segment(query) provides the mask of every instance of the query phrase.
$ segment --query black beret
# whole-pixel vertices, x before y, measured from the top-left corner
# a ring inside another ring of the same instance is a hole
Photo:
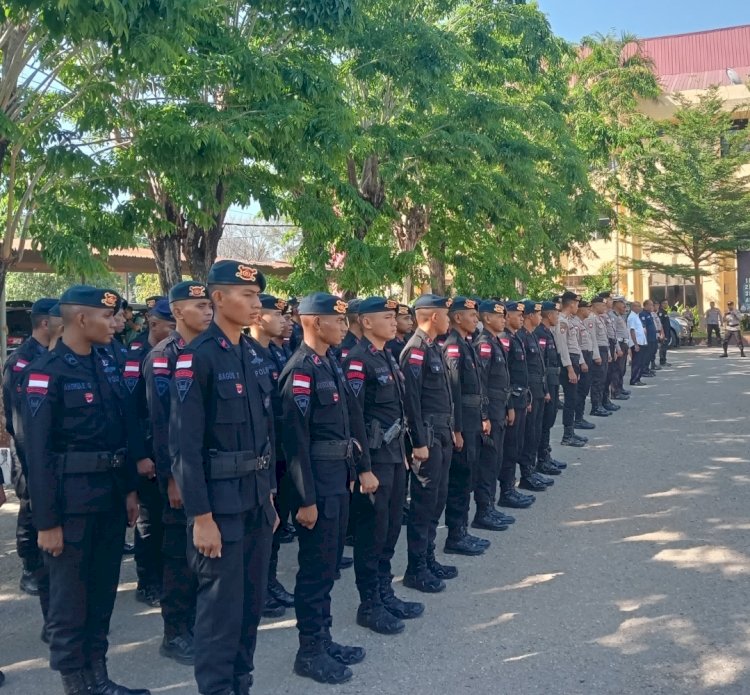
[[[466,310],[477,310],[479,305],[475,299],[462,296],[458,296],[453,299],[452,305],[449,308],[451,312]]]
[[[542,304],[533,300],[523,300],[523,310],[525,315],[529,315],[540,312],[542,309]]]
[[[179,283],[172,287],[169,293],[169,302],[171,302],[193,299],[208,299],[209,295],[207,286],[199,282],[191,281],[185,281]]]
[[[388,311],[397,311],[399,307],[398,301],[381,297],[370,297],[360,301],[357,313],[361,315],[363,314],[376,313]]]
[[[610,298],[612,293],[610,291],[600,292],[599,296],[606,300]]]
[[[299,301],[297,297],[293,296],[294,297],[290,297],[287,301],[289,307],[292,308],[296,307],[299,305]]]
[[[261,292],[265,290],[266,285],[266,281],[262,272],[256,268],[236,260],[224,260],[214,263],[209,271],[207,282],[210,285],[214,284],[221,285],[243,285],[254,284],[260,287]]]
[[[542,311],[546,311],[559,310],[560,306],[558,301],[542,301]]]
[[[565,301],[575,300],[579,301],[581,300],[581,296],[573,292],[569,291],[565,291],[562,295],[562,300]]]
[[[145,303],[148,309],[150,309],[154,307],[156,303],[160,300],[165,299],[165,297],[160,295],[151,296],[146,298]]]
[[[175,321],[171,311],[169,303],[167,299],[159,299],[150,311],[150,316],[166,321]]]
[[[603,303],[605,302],[605,298],[601,295],[597,295],[591,300],[591,304],[599,303]]]
[[[579,308],[590,308],[591,304],[587,301],[583,299],[582,298],[579,302]]]
[[[58,304],[58,300],[54,298],[40,298],[34,302],[31,308],[31,315],[38,315],[42,316],[49,315],[49,311],[54,305]]]
[[[404,304],[399,304],[399,306],[397,314],[400,316],[409,315],[411,316],[412,312],[411,308],[408,305]]]
[[[116,291],[108,289],[102,289],[86,285],[74,285],[66,290],[62,295],[59,301],[59,305],[77,305],[105,309],[111,309],[116,312],[119,310],[121,298]]]
[[[299,315],[345,315],[347,312],[347,303],[342,300],[338,297],[324,292],[318,292],[304,297],[300,302],[299,307]]]
[[[277,310],[283,313],[287,306],[286,300],[278,298],[269,294],[261,294],[260,297],[262,308],[268,310]]]
[[[431,309],[444,308],[450,308],[452,301],[450,298],[440,296],[433,294],[423,294],[414,302],[414,309],[433,308]]]
[[[515,300],[513,301],[509,301],[505,303],[506,312],[514,311],[518,311],[523,312],[525,308],[523,300]]]
[[[354,298],[349,300],[347,304],[347,313],[352,314],[356,314],[360,313],[359,311],[362,300],[358,298]]]
[[[505,306],[500,302],[492,300],[486,300],[479,305],[479,309],[480,313],[484,313],[505,315],[506,313]]]
[[[56,303],[50,308],[48,312],[48,316],[51,317],[61,318],[60,304]]]

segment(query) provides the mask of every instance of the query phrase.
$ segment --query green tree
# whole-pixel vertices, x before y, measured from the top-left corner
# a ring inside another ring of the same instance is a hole
[[[607,291],[611,292],[614,288],[614,281],[615,265],[612,261],[602,265],[598,271],[594,274],[585,276],[582,281],[585,288],[584,298],[589,300],[601,293]]]
[[[673,119],[667,122],[652,123],[650,135],[639,149],[634,149],[626,161],[625,203],[633,215],[628,220],[629,230],[646,253],[646,258],[632,260],[632,267],[691,279],[695,282],[698,310],[703,311],[702,278],[709,273],[708,265],[720,263],[725,256],[750,245],[750,130],[735,127],[732,113],[725,110],[715,88],[694,103],[682,99]],[[660,262],[648,257],[652,254],[664,254],[678,261]]]

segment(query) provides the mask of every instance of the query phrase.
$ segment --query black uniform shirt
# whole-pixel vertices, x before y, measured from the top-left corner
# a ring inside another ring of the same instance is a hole
[[[447,336],[443,348],[454,404],[454,432],[474,432],[481,429],[481,421],[487,418],[486,402],[484,401],[477,363],[477,355],[469,343],[454,329]]]
[[[272,386],[269,377],[259,378],[254,367],[262,360],[245,336],[241,336],[237,350],[217,325],[213,322],[208,329],[183,349],[177,359],[171,385],[171,427],[174,431],[172,456],[173,473],[181,491],[186,515],[192,517],[212,512],[225,540],[239,540],[244,534],[241,519],[236,515],[259,506],[265,507],[269,522],[275,517],[269,496],[275,487],[275,472],[273,448]],[[247,459],[269,455],[272,461],[268,468],[227,479],[212,479],[207,470],[212,454],[243,452]]]
[[[344,458],[333,460],[323,460],[313,455],[312,445],[318,442],[348,441],[353,438],[360,444],[362,451],[356,462],[357,472],[369,471],[371,467],[369,450],[361,408],[348,383],[338,362],[330,350],[326,357],[321,357],[304,342],[287,362],[279,380],[282,402],[283,440],[288,472],[303,506],[311,506],[321,497],[347,494],[351,462]]]
[[[47,353],[47,348],[41,344],[32,336],[25,341],[7,358],[3,371],[3,402],[6,421],[6,430],[11,436],[15,436],[15,431],[22,426],[19,408],[22,398],[21,384],[28,368],[34,360]],[[17,450],[23,464],[23,452]]]
[[[541,323],[534,331],[544,362],[546,370],[546,382],[548,387],[554,387],[559,385],[560,359],[555,340],[555,336],[550,328]]]
[[[505,352],[496,336],[485,328],[477,338],[474,345],[478,358],[479,375],[483,386],[483,391],[488,399],[488,412],[490,420],[503,423],[505,420],[510,392],[510,380]]]
[[[425,332],[418,328],[401,353],[400,367],[405,378],[405,408],[407,420],[407,428],[412,444],[416,448],[428,445],[426,425],[429,416],[434,415],[446,420],[453,417],[453,404],[450,386],[447,375],[447,371],[441,348]]]
[[[351,351],[344,362],[343,369],[350,386],[361,406],[369,434],[372,430],[374,420],[378,422],[383,433],[398,421],[404,426],[405,415],[403,406],[404,378],[392,354],[388,349],[378,350],[367,338],[363,338]],[[388,463],[403,462],[402,440],[397,436],[390,444],[384,444],[377,449],[370,449],[372,463],[381,462]]]
[[[397,335],[394,339],[387,342],[386,348],[390,350],[396,360],[397,364],[400,360],[401,353],[407,342],[406,340]]]
[[[339,347],[334,351],[340,363],[342,363],[347,357],[354,346],[356,346],[359,340],[351,331],[348,331]]]
[[[118,368],[104,352],[93,349],[90,355],[78,356],[61,340],[52,350],[39,357],[27,373],[23,383],[22,415],[25,432],[34,434],[24,438],[29,474],[29,487],[35,524],[41,531],[61,525],[62,515],[109,511],[123,504],[124,496],[135,489],[137,480],[135,463],[144,454],[134,412],[130,406]],[[79,474],[63,474],[63,455],[69,452],[122,452],[127,448],[127,457],[122,469]]]
[[[527,367],[526,354],[524,344],[519,335],[519,331],[514,333],[507,328],[500,338],[500,343],[505,351],[511,383],[511,404],[515,409],[525,408],[528,404],[528,395],[529,379]]]
[[[535,334],[523,327],[517,332],[517,336],[523,341],[526,355],[526,362],[529,387],[534,398],[543,398],[547,392],[546,377],[546,369],[542,353]]]

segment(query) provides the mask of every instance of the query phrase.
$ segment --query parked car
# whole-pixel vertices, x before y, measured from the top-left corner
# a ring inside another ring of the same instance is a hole
[[[7,335],[6,343],[7,347],[7,353],[9,354],[22,344],[32,333],[31,316],[31,310],[32,302],[28,301],[10,301],[6,303],[6,313]]]
[[[688,339],[689,333],[687,321],[682,317],[675,315],[670,315],[670,334],[668,337],[668,344],[670,348],[675,348],[680,346],[683,342],[683,341]]]

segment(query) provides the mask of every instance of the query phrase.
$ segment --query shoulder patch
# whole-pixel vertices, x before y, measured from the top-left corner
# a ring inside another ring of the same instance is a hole
[[[449,359],[456,359],[460,358],[460,350],[459,346],[455,344],[451,344],[445,348],[446,352],[446,357]]]
[[[13,371],[16,372],[20,372],[24,370],[29,364],[29,362],[19,358],[13,366]]]
[[[49,375],[38,373],[30,373],[26,387],[27,399],[32,416],[36,416],[41,405],[46,398],[48,393],[50,379]]]
[[[479,350],[479,356],[484,359],[489,359],[492,355],[492,346],[488,342],[480,343]]]
[[[194,379],[194,373],[192,368],[193,364],[193,358],[192,354],[178,356],[175,368],[175,383],[180,401],[183,402],[193,383]]]
[[[408,362],[411,364],[421,365],[424,361],[425,354],[424,351],[414,348],[409,354]]]
[[[295,371],[293,375],[292,385],[293,395],[304,395],[309,396],[311,392],[311,377],[305,373]]]
[[[510,350],[510,339],[506,337],[502,337],[499,339],[503,348],[506,352]]]

